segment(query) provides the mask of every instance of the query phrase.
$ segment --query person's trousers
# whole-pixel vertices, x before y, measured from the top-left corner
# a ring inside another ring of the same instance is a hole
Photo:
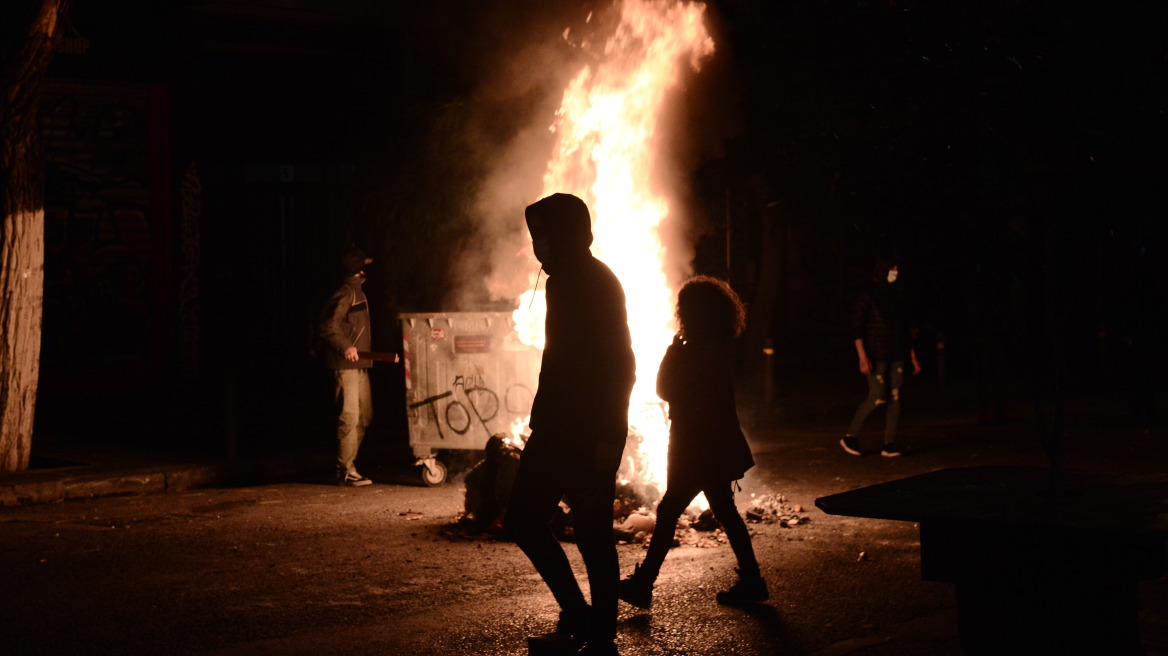
[[[887,404],[884,437],[885,445],[895,442],[900,410],[900,389],[903,383],[904,371],[904,361],[874,361],[868,376],[869,393],[867,398],[858,406],[847,433],[850,436],[858,436],[866,420],[876,407],[883,404]]]
[[[646,576],[650,580],[656,580],[667,554],[673,543],[675,529],[678,519],[700,491],[704,492],[712,512],[725,531],[737,560],[739,571],[743,577],[759,575],[759,567],[747,527],[735,504],[732,482],[704,485],[693,483],[671,481],[656,510],[657,520],[647,553],[638,570],[639,574]]]
[[[337,474],[344,474],[356,471],[354,463],[367,428],[371,421],[373,412],[370,382],[367,369],[342,369],[334,371],[335,379],[335,401],[338,414],[337,435]]]
[[[594,637],[603,640],[615,639],[618,597],[619,565],[612,525],[616,470],[606,474],[587,471],[592,463],[558,453],[537,442],[534,435],[524,448],[505,519],[506,529],[543,579],[563,611],[580,616],[588,607],[564,550],[549,525],[562,498],[566,498],[570,508],[575,541],[585,565],[590,588]]]

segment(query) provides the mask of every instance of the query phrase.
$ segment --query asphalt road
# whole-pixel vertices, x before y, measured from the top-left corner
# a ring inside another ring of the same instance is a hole
[[[509,542],[469,537],[453,528],[464,499],[457,477],[437,488],[424,488],[377,468],[366,471],[378,484],[363,488],[341,488],[322,480],[0,508],[0,646],[4,654],[304,654],[525,655],[525,636],[549,630],[557,614],[549,592],[517,548]],[[954,593],[950,585],[921,581],[917,527],[911,523],[830,516],[814,508],[817,497],[949,466],[1044,463],[1024,423],[988,428],[937,418],[921,418],[904,429],[916,452],[901,459],[847,456],[837,446],[834,431],[757,425],[749,430],[758,464],[743,482],[738,505],[745,510],[753,495],[782,495],[810,521],[789,529],[774,523],[750,524],[773,601],[747,610],[716,605],[713,594],[732,583],[734,559],[729,546],[674,548],[667,559],[650,613],[622,604],[618,642],[623,655],[749,656],[783,654],[960,655]],[[1139,433],[1105,421],[1080,418],[1071,439],[1072,465],[1155,472],[1167,461],[1164,434]],[[1143,638],[1149,654],[1168,654],[1168,585],[1163,579],[1141,584]],[[623,572],[640,559],[640,545],[619,546]],[[1107,453],[1093,453],[1089,446],[1108,439]],[[568,552],[583,579],[578,553],[567,543]]]

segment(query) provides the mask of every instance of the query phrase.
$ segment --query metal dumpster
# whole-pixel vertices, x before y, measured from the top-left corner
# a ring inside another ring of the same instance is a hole
[[[510,433],[514,421],[529,417],[537,385],[542,351],[518,341],[510,312],[448,312],[444,313],[402,313],[398,315],[403,337],[403,361],[409,441],[419,465],[423,465],[422,478],[427,484],[438,485],[446,479],[446,468],[437,458],[438,452],[445,450],[482,450],[491,434]]]

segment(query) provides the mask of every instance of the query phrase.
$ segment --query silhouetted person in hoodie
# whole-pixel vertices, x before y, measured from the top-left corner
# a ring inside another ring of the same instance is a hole
[[[628,327],[623,287],[608,267],[591,255],[591,221],[586,204],[574,195],[556,193],[527,207],[525,213],[536,257],[548,275],[546,290],[545,348],[530,421],[531,436],[525,445],[505,520],[506,527],[551,590],[561,609],[556,632],[530,638],[529,643],[560,644],[565,650],[583,646],[580,654],[616,654],[615,642],[619,564],[611,525],[616,479],[627,435],[629,399],[635,377],[635,364]],[[565,553],[548,524],[565,496],[571,511],[575,540],[587,569],[592,605],[586,602]]]

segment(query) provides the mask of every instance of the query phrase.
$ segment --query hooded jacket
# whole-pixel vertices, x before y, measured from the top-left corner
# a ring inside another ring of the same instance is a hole
[[[546,291],[545,347],[530,421],[531,433],[563,456],[586,458],[616,473],[627,434],[629,399],[635,377],[635,365],[622,285],[610,269],[588,252],[593,237],[587,208],[579,198],[557,193],[528,207],[526,213],[533,240],[546,240],[554,257],[543,263],[548,272]]]

